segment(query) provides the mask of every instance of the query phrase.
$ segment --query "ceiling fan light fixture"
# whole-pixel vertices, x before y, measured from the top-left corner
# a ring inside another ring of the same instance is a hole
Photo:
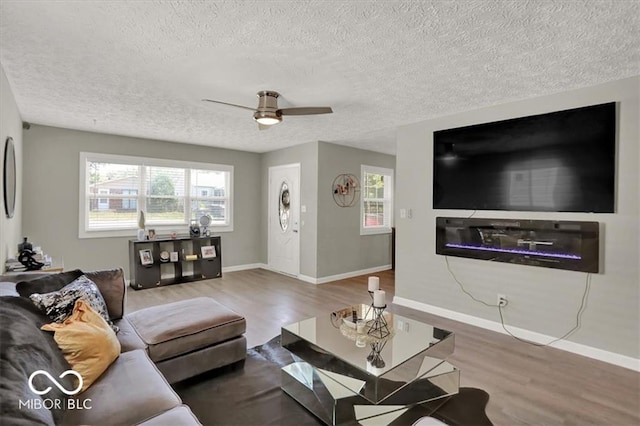
[[[328,114],[333,112],[332,108],[327,106],[317,107],[302,107],[278,108],[278,104],[277,100],[280,95],[274,91],[260,91],[257,93],[258,101],[258,108],[254,108],[211,99],[201,99],[203,101],[230,106],[253,111],[253,118],[258,124],[259,130],[265,130],[281,122],[284,115],[291,116],[301,116],[323,114]]]
[[[269,111],[256,111],[254,114],[254,120],[258,122],[259,124],[269,126],[277,124],[281,122],[282,118],[277,113]]]

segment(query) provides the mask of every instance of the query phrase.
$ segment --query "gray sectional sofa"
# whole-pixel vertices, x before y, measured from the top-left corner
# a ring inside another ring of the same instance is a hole
[[[39,330],[42,325],[52,321],[37,309],[26,296],[35,291],[41,293],[59,290],[83,271],[72,271],[44,277],[34,274],[0,277],[0,425],[55,424],[84,425],[198,425],[199,421],[168,384],[233,362],[241,366],[246,354],[245,325],[244,318],[211,299],[200,298],[168,305],[168,310],[183,317],[175,322],[166,317],[157,318],[163,308],[156,307],[126,315],[124,311],[126,288],[122,269],[115,269],[85,273],[99,288],[107,306],[109,317],[120,329],[116,335],[121,345],[121,354],[90,388],[77,395],[69,396],[48,378],[39,373],[33,380],[40,390],[51,387],[47,395],[37,396],[29,387],[30,376],[39,370],[47,372],[66,389],[72,389],[69,376],[59,377],[69,366],[50,333]],[[193,307],[201,309],[202,314],[180,315],[180,312],[194,311]],[[167,324],[166,330],[156,325],[163,322]]]

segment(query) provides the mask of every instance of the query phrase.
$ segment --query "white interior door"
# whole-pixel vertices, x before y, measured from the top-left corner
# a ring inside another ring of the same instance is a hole
[[[295,276],[299,275],[299,253],[300,249],[299,226],[300,194],[300,164],[269,167],[269,198],[268,207],[269,211],[268,244],[268,263],[270,269],[290,275]]]

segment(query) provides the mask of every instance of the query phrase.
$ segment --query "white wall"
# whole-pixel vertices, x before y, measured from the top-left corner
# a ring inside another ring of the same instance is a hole
[[[22,122],[13,93],[11,89],[3,68],[0,65],[0,165],[1,169],[0,176],[0,198],[2,198],[0,210],[0,271],[4,271],[4,262],[9,257],[14,257],[17,251],[17,245],[22,239],[22,198],[23,188],[22,167],[23,161]],[[1,193],[4,186],[4,152],[6,140],[9,136],[13,138],[16,154],[16,170],[17,174],[16,189],[16,204],[13,218],[7,218],[5,213],[4,198]]]
[[[634,359],[640,358],[639,277],[640,242],[638,234],[640,222],[639,209],[640,181],[639,120],[640,77],[636,77],[594,87],[486,108],[430,120],[400,128],[398,134],[396,174],[396,208],[413,208],[413,219],[396,219],[397,235],[396,294],[401,302],[418,305],[424,309],[469,315],[479,323],[500,321],[497,309],[483,306],[464,295],[447,270],[444,257],[435,254],[435,216],[469,216],[473,211],[432,210],[432,153],[433,131],[614,101],[619,102],[616,214],[477,211],[474,217],[599,221],[603,226],[603,272],[593,275],[586,309],[583,314],[581,328],[567,339],[572,342]],[[471,293],[489,303],[495,303],[497,293],[508,295],[509,305],[504,311],[507,325],[549,336],[560,337],[574,326],[587,277],[585,273],[460,258],[449,258],[452,271]]]
[[[128,240],[133,237],[105,238],[78,239],[79,173],[79,153],[83,151],[223,164],[234,165],[234,231],[221,233],[223,267],[229,267],[256,264],[261,260],[259,247],[260,221],[260,158],[259,154],[200,146],[71,130],[37,125],[32,125],[31,129],[24,132],[24,155],[27,160],[25,169],[23,225],[25,233],[47,253],[58,259],[64,258],[65,268],[94,269],[121,266],[128,272]],[[185,226],[184,235],[189,232]]]

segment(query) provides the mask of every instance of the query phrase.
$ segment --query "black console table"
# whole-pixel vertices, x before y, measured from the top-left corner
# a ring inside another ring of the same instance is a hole
[[[222,277],[221,264],[221,237],[180,237],[173,239],[129,240],[130,280],[130,286],[136,290],[206,279]]]

